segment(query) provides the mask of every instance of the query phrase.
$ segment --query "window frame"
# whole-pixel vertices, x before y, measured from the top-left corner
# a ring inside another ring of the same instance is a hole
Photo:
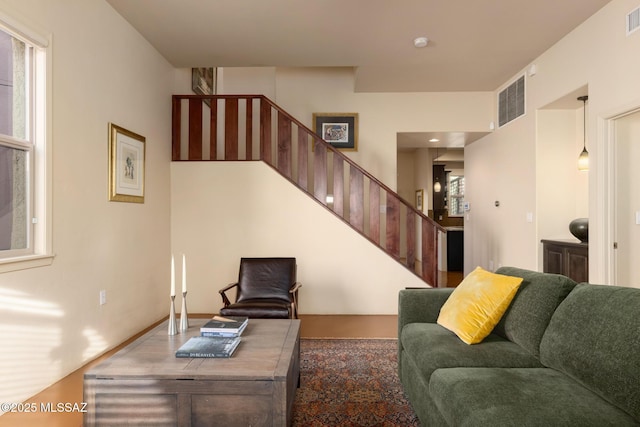
[[[23,249],[0,251],[0,273],[48,265],[53,262],[52,241],[52,210],[51,195],[52,167],[51,144],[52,139],[51,120],[52,103],[51,90],[52,63],[51,58],[51,36],[44,37],[5,13],[0,11],[0,29],[25,43],[31,47],[30,69],[28,75],[27,101],[29,118],[27,122],[26,140],[5,135],[1,135],[2,145],[19,149],[26,149],[28,153],[27,167],[28,191],[27,199],[28,247]]]
[[[459,205],[460,202],[464,203],[464,196],[465,198],[464,189],[462,192],[458,192],[454,194],[452,190],[452,182],[454,181],[453,177],[456,180],[462,181],[462,185],[463,189],[465,180],[464,175],[456,175],[452,176],[449,176],[449,182],[447,183],[448,187],[449,196],[448,213],[447,211],[449,217],[464,217],[464,207],[460,213],[452,214],[452,209],[455,203]]]

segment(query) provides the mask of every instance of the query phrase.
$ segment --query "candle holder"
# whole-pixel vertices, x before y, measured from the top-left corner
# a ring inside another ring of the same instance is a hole
[[[182,331],[186,331],[189,327],[188,315],[187,308],[186,298],[187,292],[183,290],[182,294],[183,298],[182,299],[182,306],[180,316],[180,330]]]
[[[178,334],[177,326],[176,324],[175,303],[175,295],[171,295],[171,300],[169,318],[168,331],[168,335],[174,335]]]

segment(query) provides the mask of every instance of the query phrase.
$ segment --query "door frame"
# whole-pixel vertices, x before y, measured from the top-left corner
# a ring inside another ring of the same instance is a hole
[[[597,259],[604,260],[603,271],[605,283],[613,285],[617,284],[616,252],[614,245],[616,238],[616,158],[617,147],[616,126],[617,120],[636,113],[640,112],[640,98],[634,102],[614,110],[598,118],[598,126],[600,136],[598,146],[597,170],[605,171],[596,176],[597,192],[603,195],[603,202],[601,206],[596,205],[599,212],[604,221],[599,241],[604,243],[598,250]],[[590,251],[595,251],[595,248],[590,247]]]

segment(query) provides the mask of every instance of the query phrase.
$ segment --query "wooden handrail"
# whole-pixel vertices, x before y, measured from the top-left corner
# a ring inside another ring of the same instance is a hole
[[[432,286],[438,286],[438,232],[447,233],[444,228],[418,210],[371,174],[263,95],[172,95],[172,161],[207,160],[262,160],[271,167],[370,241]],[[420,248],[422,268],[416,269],[416,256]],[[255,132],[259,135],[259,150],[253,150]],[[349,216],[345,215],[345,195],[349,195]],[[203,116],[209,110],[209,128],[204,127]],[[327,194],[333,194],[334,200],[331,207],[327,201]],[[381,239],[380,227],[385,227],[385,240]],[[386,214],[386,222],[380,222],[380,213]],[[240,132],[244,132],[244,146],[241,146]],[[333,171],[332,177],[326,172],[330,165]],[[331,178],[334,183],[330,193],[328,187]],[[364,193],[365,181],[369,186],[368,194]],[[183,109],[188,112],[188,117],[183,121]],[[218,116],[224,116],[224,123],[218,123]],[[218,151],[224,151],[223,158],[218,158]],[[345,164],[348,168],[348,180],[344,179],[346,173]],[[368,215],[369,220],[366,227],[364,218]],[[242,108],[245,113],[244,118],[239,114]],[[187,136],[186,146],[182,137]],[[365,206],[367,195],[370,202]],[[406,243],[401,247],[403,236]],[[203,157],[208,149],[208,158]],[[297,139],[297,147],[292,143]],[[402,216],[404,210],[404,227]]]

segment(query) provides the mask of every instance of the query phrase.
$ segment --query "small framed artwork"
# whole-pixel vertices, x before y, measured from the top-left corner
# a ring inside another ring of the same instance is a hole
[[[109,123],[109,200],[121,202],[144,203],[145,156],[145,145],[146,141],[144,137],[123,128],[112,123]]]
[[[420,189],[415,191],[415,205],[417,210],[421,212],[423,211],[423,202],[424,190]]]
[[[358,113],[313,113],[313,129],[316,134],[334,147],[342,150],[353,151],[357,151],[358,135]]]
[[[216,94],[216,68],[192,68],[192,88],[193,92],[199,95],[212,95]],[[205,104],[210,105],[210,100],[205,100]]]

